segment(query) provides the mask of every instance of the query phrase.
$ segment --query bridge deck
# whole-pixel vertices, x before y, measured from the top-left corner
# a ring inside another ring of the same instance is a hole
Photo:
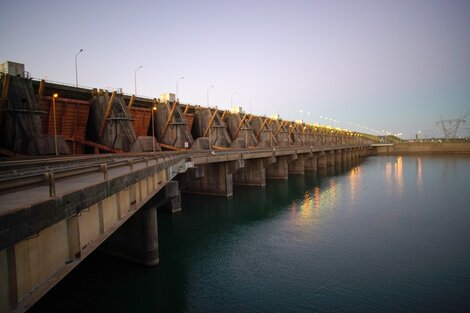
[[[15,162],[3,162],[0,174],[0,217],[6,214],[29,207],[34,204],[50,200],[50,186],[43,175],[48,172],[55,173],[55,193],[57,197],[103,182],[104,178],[102,167],[106,163],[108,179],[115,178],[130,172],[128,162],[133,161],[133,169],[138,170],[150,165],[154,165],[165,160],[183,154],[171,152],[161,152],[157,154],[149,153],[120,156],[113,155],[100,157],[90,156],[87,162],[87,156],[71,157],[63,157],[43,159],[33,158]],[[352,146],[315,148],[302,147],[294,148],[279,148],[275,149],[267,148],[262,149],[258,148],[251,149],[210,152],[193,152],[185,154],[191,159],[194,164],[202,164],[231,161],[241,159],[263,158],[264,157],[290,155],[298,153],[321,152],[342,149],[352,148]],[[13,188],[15,184],[11,184],[12,179],[27,181],[33,179],[36,183],[19,183],[17,189]],[[10,166],[12,171],[7,172]]]
[[[50,199],[50,195],[49,184],[41,186],[31,186],[4,194],[0,194],[0,217],[5,214],[28,207],[34,204],[46,201]],[[97,169],[96,171],[62,179],[55,182],[55,191],[56,197],[60,197],[66,194],[85,189],[87,187],[102,183],[104,179],[104,173]],[[108,179],[116,178],[130,172],[130,168],[128,165],[108,169],[107,171]],[[158,163],[158,159],[149,159],[147,164],[143,162],[133,164],[133,170],[138,170]],[[132,160],[132,157],[125,160]]]

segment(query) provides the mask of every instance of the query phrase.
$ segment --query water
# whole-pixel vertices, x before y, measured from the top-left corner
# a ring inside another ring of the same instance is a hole
[[[196,196],[183,196],[183,213],[172,216],[159,211],[160,266],[152,268],[139,267],[101,253],[94,253],[32,308],[31,312],[417,312],[470,312],[470,156],[443,156],[369,157],[360,164],[341,171],[289,177],[289,181],[269,181],[266,188],[235,188],[233,199]]]

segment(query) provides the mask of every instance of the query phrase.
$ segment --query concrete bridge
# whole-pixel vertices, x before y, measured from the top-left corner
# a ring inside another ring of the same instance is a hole
[[[208,153],[165,153],[121,156],[111,155],[95,158],[90,156],[66,159],[55,158],[21,161],[4,161],[1,167],[4,178],[0,181],[0,260],[1,312],[22,312],[26,310],[85,258],[99,246],[107,252],[144,265],[155,265],[159,262],[156,208],[165,205],[172,214],[180,210],[180,191],[228,197],[233,196],[233,184],[264,186],[267,179],[288,179],[288,174],[304,174],[309,171],[346,164],[367,155],[370,151],[368,146],[344,146],[324,149],[302,148],[257,149]]]
[[[350,164],[369,154],[371,149],[367,138],[347,131],[263,117],[180,104],[172,99],[165,101],[127,96],[113,92],[83,89],[3,75],[0,116],[2,135],[0,151],[3,155],[23,157],[3,158],[0,164],[0,312],[24,312],[95,249],[99,248],[114,255],[148,266],[159,263],[156,207],[162,207],[173,213],[181,210],[181,191],[215,196],[232,197],[234,184],[264,187],[269,179],[288,179],[290,174],[303,175],[307,172]]]

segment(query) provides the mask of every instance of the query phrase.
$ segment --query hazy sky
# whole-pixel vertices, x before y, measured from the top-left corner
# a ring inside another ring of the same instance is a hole
[[[358,128],[347,123],[358,123],[374,129],[402,133],[404,138],[412,137],[420,130],[426,135],[442,135],[435,123],[441,118],[453,118],[470,111],[470,1],[433,0],[353,1],[194,1],[37,1],[1,0],[0,5],[0,62],[8,60],[24,63],[33,77],[75,84],[75,54],[83,47],[83,52],[78,57],[79,85],[101,88],[120,88],[129,93],[134,93],[134,71],[139,65],[144,67],[136,72],[138,94],[154,98],[162,93],[175,92],[177,77],[186,77],[178,83],[180,100],[185,103],[206,105],[207,88],[216,85],[210,91],[210,105],[229,109],[232,93],[234,104],[256,114],[279,114],[285,119],[302,119],[309,122],[327,123],[320,115],[340,121],[328,123],[343,128]],[[462,133],[469,136],[470,128]]]

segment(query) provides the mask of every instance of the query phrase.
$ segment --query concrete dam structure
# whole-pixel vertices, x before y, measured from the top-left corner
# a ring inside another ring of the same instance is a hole
[[[31,80],[13,76],[4,75],[2,81],[1,89],[2,93],[1,99],[2,107],[0,118],[0,128],[2,135],[0,139],[0,147],[13,153],[32,155],[53,154],[56,150],[63,154],[68,154],[69,150],[65,144],[63,136],[57,136],[56,149],[54,149],[54,138],[48,134],[43,132],[43,127],[41,119],[41,114],[46,112],[40,110],[40,107],[34,92]]]
[[[3,74],[1,78],[0,116],[2,136],[0,143],[0,259],[0,312],[24,312],[93,251],[98,249],[145,266],[155,266],[159,261],[156,209],[163,208],[172,214],[181,211],[181,192],[230,197],[234,194],[233,185],[265,186],[271,179],[289,180],[289,175],[303,175],[310,171],[337,167],[357,161],[371,153],[371,140],[361,134],[331,128],[209,108],[158,99],[142,98],[117,92],[68,86]]]
[[[292,147],[333,145],[342,142],[351,144],[370,142],[367,138],[348,131],[241,113],[236,113],[167,101],[162,103],[159,99],[148,99],[125,95],[116,91],[80,88],[54,84],[6,74],[2,74],[0,82],[2,92],[1,101],[3,108],[0,115],[2,131],[5,135],[0,142],[0,155],[7,156],[86,154],[160,151],[161,149],[169,151],[196,150],[235,148]],[[211,136],[210,145],[196,141],[208,141]],[[57,149],[53,149],[56,142]]]

